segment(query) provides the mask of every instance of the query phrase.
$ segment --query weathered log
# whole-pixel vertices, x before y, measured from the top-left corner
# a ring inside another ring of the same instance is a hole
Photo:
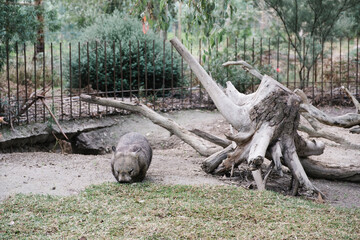
[[[301,162],[306,172],[310,177],[317,178],[327,179],[332,180],[336,180],[356,182],[360,182],[360,166],[350,165],[342,165],[340,168],[338,164],[333,164],[322,162],[316,161],[310,158],[301,158]]]
[[[220,172],[224,170],[230,170],[235,166],[244,160],[246,160],[252,170],[258,189],[264,189],[264,184],[259,169],[269,148],[278,142],[285,163],[290,169],[292,173],[302,186],[309,190],[316,192],[320,192],[309,180],[301,164],[296,150],[300,150],[306,155],[310,155],[315,152],[322,152],[324,148],[324,144],[314,144],[313,142],[304,140],[300,141],[301,137],[297,134],[297,129],[299,122],[299,111],[301,100],[297,95],[284,86],[268,76],[256,75],[262,79],[257,91],[250,95],[245,95],[240,93],[229,83],[225,94],[222,90],[181,43],[178,39],[175,38],[170,41],[176,49],[189,65],[210,96],[219,111],[238,132],[231,140],[237,142],[237,147],[233,154],[229,154],[229,157],[221,163],[215,172]],[[257,73],[256,69],[250,69],[253,75]],[[306,152],[306,150],[311,150],[311,152]]]
[[[93,103],[111,107],[124,109],[132,112],[136,112],[151,120],[154,123],[166,129],[171,133],[177,136],[196,150],[200,154],[203,156],[209,156],[219,151],[220,149],[218,146],[210,145],[201,138],[200,138],[175,122],[171,119],[165,117],[157,113],[145,105],[138,103],[137,104],[124,102],[118,100],[102,98],[98,97],[81,94],[80,99],[85,102]]]

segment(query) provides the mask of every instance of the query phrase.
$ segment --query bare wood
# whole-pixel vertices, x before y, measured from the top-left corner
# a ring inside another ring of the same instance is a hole
[[[221,138],[211,134],[203,131],[199,129],[191,129],[189,131],[206,140],[220,146],[225,148],[231,144],[231,141],[230,141],[226,139]]]
[[[241,107],[237,105],[223,92],[222,88],[218,86],[216,82],[210,77],[198,62],[182,44],[177,38],[173,38],[170,42],[189,65],[210,96],[217,108],[225,118],[230,123],[239,131],[248,131],[253,125],[252,121],[250,120],[248,111],[250,110],[246,107]],[[237,116],[243,116],[241,120]]]
[[[348,89],[343,86],[340,88],[345,91],[347,95],[351,98],[353,103],[354,103],[356,109],[356,113],[359,114],[360,114],[360,104],[355,97]]]
[[[339,166],[338,164],[333,164],[316,161],[310,158],[301,158],[301,162],[307,174],[312,177],[332,180],[336,180],[356,182],[360,182],[360,166],[350,165],[343,165]]]
[[[360,124],[360,114],[353,113],[349,113],[344,115],[332,117],[310,104],[302,90],[298,89],[297,89],[293,92],[296,94],[301,98],[303,102],[300,106],[302,110],[308,112],[309,116],[310,115],[322,123],[328,125],[348,128]]]
[[[213,154],[207,158],[202,162],[202,169],[207,173],[211,173],[221,164],[223,160],[227,158],[229,153],[234,150],[233,149],[231,143],[230,145],[220,151]]]
[[[166,129],[171,133],[177,136],[196,150],[200,154],[203,156],[209,156],[219,151],[220,147],[207,144],[203,139],[199,137],[192,133],[182,126],[178,124],[171,119],[162,116],[151,109],[145,105],[140,103],[136,104],[123,102],[118,100],[102,98],[98,97],[81,94],[80,99],[85,102],[98,104],[111,107],[124,109],[129,111],[138,113],[149,119],[154,123]]]
[[[360,149],[360,145],[355,144],[337,135],[327,132],[322,129],[314,130],[303,125],[300,125],[298,129],[308,134],[310,136],[308,137],[317,138],[324,138],[332,141],[337,143],[346,148],[357,150],[359,150]]]
[[[38,97],[42,100],[41,101],[46,108],[49,112],[51,116],[52,117],[59,128],[59,129],[65,138],[68,140],[68,138],[64,132],[56,118],[49,107],[46,103],[44,99],[44,97],[40,97],[40,96]]]

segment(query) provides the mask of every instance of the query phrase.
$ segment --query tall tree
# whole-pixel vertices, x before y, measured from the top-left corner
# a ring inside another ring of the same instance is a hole
[[[335,27],[337,23],[344,13],[350,9],[360,5],[359,0],[263,0],[267,7],[273,10],[273,12],[281,21],[287,36],[289,39],[292,46],[296,51],[301,65],[299,72],[301,87],[302,88],[306,85],[309,79],[311,69],[319,56],[321,45],[334,36],[339,33],[340,29]],[[315,51],[314,57],[312,54],[312,47]],[[317,46],[311,45],[315,42]]]

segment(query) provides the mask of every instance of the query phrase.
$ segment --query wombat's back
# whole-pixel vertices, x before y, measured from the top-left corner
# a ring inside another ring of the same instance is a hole
[[[143,154],[143,158],[145,158],[147,162],[148,165],[150,165],[152,157],[152,150],[150,145],[146,138],[142,135],[136,132],[131,132],[126,134],[121,137],[116,148],[117,153],[118,152],[135,152],[139,151]]]

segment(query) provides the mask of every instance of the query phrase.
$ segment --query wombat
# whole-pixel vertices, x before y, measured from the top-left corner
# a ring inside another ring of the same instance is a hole
[[[111,163],[112,172],[114,176],[119,183],[129,183],[142,181],[145,177],[147,171],[150,165],[152,158],[152,150],[150,145],[146,138],[142,135],[135,132],[131,132],[126,134],[121,137],[116,148],[113,145],[113,155]]]

